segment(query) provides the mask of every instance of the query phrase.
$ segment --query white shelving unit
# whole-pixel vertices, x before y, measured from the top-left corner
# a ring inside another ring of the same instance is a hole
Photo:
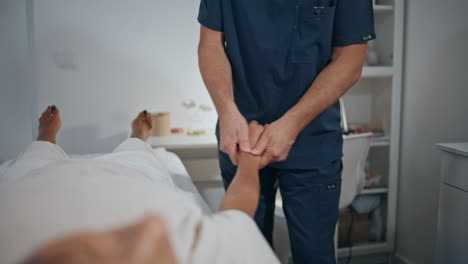
[[[371,143],[371,148],[382,147],[389,147],[390,145],[390,141],[379,141],[377,142],[375,141]]]
[[[382,12],[393,11],[393,6],[391,5],[385,5],[377,4],[379,5],[374,5],[374,11],[377,12]]]
[[[352,246],[353,263],[360,263],[358,257],[368,258],[373,256],[377,259],[387,258],[391,257],[394,250],[395,236],[399,151],[400,133],[402,61],[403,51],[404,0],[376,0],[374,7],[375,25],[377,37],[375,41],[375,49],[378,55],[379,63],[374,66],[365,66],[361,81],[343,97],[347,111],[347,116],[349,123],[357,123],[380,124],[384,131],[385,137],[373,140],[369,154],[369,161],[371,170],[382,175],[384,187],[364,189],[362,195],[381,195],[382,207],[384,212],[385,228],[385,240],[357,244]],[[341,261],[345,260],[351,250],[348,246],[338,250],[338,255]]]
[[[375,78],[392,77],[394,73],[393,68],[392,66],[365,66],[362,73],[362,78]]]
[[[364,190],[361,194],[361,195],[365,195],[380,194],[384,194],[388,193],[388,188],[386,187],[381,187],[377,188],[368,188],[364,189]]]

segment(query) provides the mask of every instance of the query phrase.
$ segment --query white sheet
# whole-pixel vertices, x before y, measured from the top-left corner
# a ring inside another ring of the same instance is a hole
[[[157,148],[153,150],[155,155],[160,159],[165,161],[164,163],[167,167],[169,173],[176,186],[180,188],[184,193],[188,197],[192,198],[202,209],[203,213],[208,214],[212,214],[211,210],[205,200],[201,196],[199,192],[193,182],[182,161],[175,153],[169,152],[164,148]],[[0,184],[9,167],[14,163],[14,160],[10,160],[0,164]],[[71,158],[76,159],[91,159],[99,157],[105,154],[88,154],[86,155],[70,155]]]
[[[32,144],[18,162],[9,169],[7,176],[0,184],[0,263],[15,263],[48,241],[67,234],[87,230],[101,230],[134,222],[148,212],[156,212],[166,219],[173,247],[180,264],[225,263],[267,264],[278,263],[277,259],[252,220],[240,211],[228,211],[209,215],[203,214],[201,208],[208,207],[201,198],[178,157],[159,148],[153,152],[158,158],[154,164],[148,164],[139,169],[142,160],[133,157],[139,153],[127,153],[134,147],[142,147],[141,142],[126,141],[122,144],[130,143],[123,154],[119,152],[92,157],[89,161],[63,158],[64,153],[54,145],[41,142]],[[201,224],[201,232],[196,245],[192,250],[195,234],[195,228]],[[34,162],[47,165],[34,170]],[[154,158],[151,150],[146,150],[146,156]],[[204,203],[197,206],[193,200]],[[160,164],[168,164],[165,169]]]

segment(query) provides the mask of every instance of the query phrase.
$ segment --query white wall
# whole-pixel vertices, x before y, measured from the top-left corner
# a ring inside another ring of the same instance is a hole
[[[33,128],[32,115],[34,104],[34,94],[33,90],[31,69],[32,63],[30,50],[29,46],[30,44],[27,14],[28,10],[28,6],[27,1],[19,0],[2,0],[0,3],[0,162],[13,158],[31,142],[33,134],[32,133]]]
[[[440,153],[433,144],[440,142],[468,141],[468,20],[466,14],[468,2],[461,0],[427,0],[425,1],[407,1],[405,57],[401,154],[398,203],[397,236],[397,254],[416,264],[432,263],[435,243],[440,167]]]
[[[50,104],[57,104],[63,111],[64,125],[57,140],[67,152],[83,153],[109,151],[120,141],[128,136],[130,121],[138,111],[145,109],[152,111],[169,111],[173,113],[174,126],[187,126],[187,114],[180,104],[183,99],[192,98],[201,103],[212,105],[199,73],[196,53],[199,28],[196,18],[198,11],[199,0],[172,0],[168,1],[142,0],[135,1],[119,0],[81,0],[77,1],[55,0],[36,0],[34,13],[37,62],[38,111]],[[213,125],[216,119],[214,111],[209,118],[209,123]],[[66,60],[61,67],[56,64],[57,57]]]

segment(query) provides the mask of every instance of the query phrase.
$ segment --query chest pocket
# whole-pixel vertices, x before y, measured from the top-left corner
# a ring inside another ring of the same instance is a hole
[[[293,63],[315,63],[327,60],[331,57],[333,30],[334,15],[336,6],[336,0],[297,0],[298,2],[296,9],[296,20],[293,29],[292,51],[291,58]]]

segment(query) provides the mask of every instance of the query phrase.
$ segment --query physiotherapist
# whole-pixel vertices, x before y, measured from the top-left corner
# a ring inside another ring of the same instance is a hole
[[[340,107],[338,99],[360,79],[366,53],[367,42],[375,38],[372,0],[201,0],[198,20],[202,24],[199,48],[199,63],[202,76],[218,112],[219,119],[217,133],[220,150],[219,161],[225,188],[229,185],[235,174],[240,150],[262,156],[261,160],[264,167],[260,172],[261,196],[255,219],[266,239],[272,244],[272,237],[276,192],[279,186],[288,227],[294,263],[335,263],[334,246],[333,242],[341,188],[342,156],[342,132],[340,126]],[[248,145],[248,122],[254,119],[266,127],[258,143],[254,146]]]

